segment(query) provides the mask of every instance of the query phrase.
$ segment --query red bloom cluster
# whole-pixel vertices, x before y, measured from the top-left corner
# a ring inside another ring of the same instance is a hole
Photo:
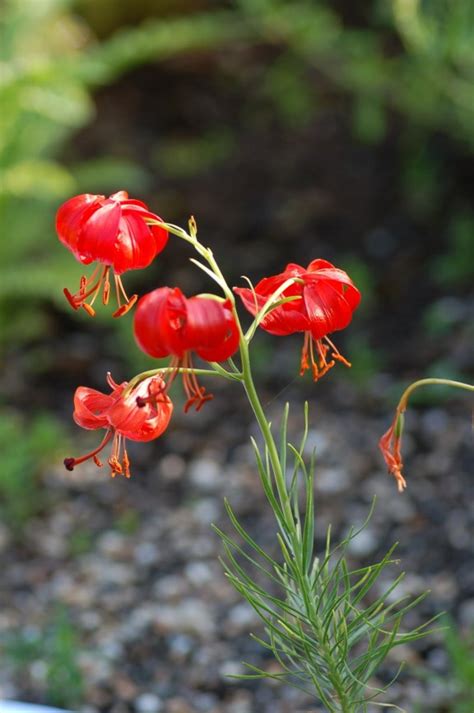
[[[102,291],[102,300],[104,304],[108,303],[110,291],[109,271],[113,269],[118,306],[113,316],[118,317],[126,313],[137,300],[137,294],[128,299],[119,276],[124,272],[147,267],[164,248],[168,239],[168,232],[162,227],[152,223],[162,219],[148,210],[147,206],[141,201],[129,199],[127,192],[120,191],[107,198],[101,195],[83,194],[72,198],[63,204],[58,211],[56,219],[56,227],[59,239],[74,255],[82,264],[99,263],[90,278],[82,277],[79,291],[73,295],[65,287],[64,292],[73,309],[83,307],[92,317],[95,313],[92,306],[98,294]],[[122,297],[125,302],[122,306]]]
[[[350,323],[353,313],[360,301],[360,293],[346,273],[325,260],[319,259],[312,261],[306,269],[290,262],[282,273],[261,280],[254,289],[246,288],[233,288],[241,298],[245,307],[254,316],[261,310],[276,291],[287,281],[294,278],[294,282],[284,289],[280,296],[280,300],[292,299],[279,304],[266,314],[260,323],[261,327],[269,333],[280,336],[300,332],[305,334],[301,363],[300,373],[311,367],[314,380],[318,380],[338,361],[350,366],[349,362],[341,355],[328,336],[332,332],[343,329]]]
[[[193,354],[208,362],[223,362],[238,350],[241,334],[232,300],[206,294],[187,298],[179,288],[161,287],[142,297],[138,303],[134,319],[134,333],[138,346],[147,354],[155,358],[172,357],[164,378],[157,376],[145,379],[133,390],[129,390],[127,382],[117,384],[108,376],[111,392],[107,394],[84,387],[77,388],[74,399],[74,421],[85,429],[105,429],[105,436],[97,448],[84,456],[64,459],[69,470],[91,458],[100,467],[98,455],[111,440],[113,452],[108,460],[113,476],[120,473],[130,477],[130,466],[124,439],[139,441],[152,440],[162,434],[170,420],[173,408],[167,392],[178,373],[182,373],[186,397],[185,412],[193,407],[198,411],[211,396],[198,382],[193,362]],[[104,304],[108,304],[112,274],[119,304],[113,316],[118,317],[126,313],[137,300],[137,295],[127,298],[120,275],[128,270],[146,268],[167,243],[168,233],[159,217],[141,201],[130,199],[124,190],[107,197],[101,195],[83,194],[70,199],[58,209],[56,224],[59,239],[82,264],[99,263],[90,278],[81,277],[79,290],[73,295],[65,288],[64,293],[74,309],[81,307],[94,316],[93,304],[100,293]],[[327,335],[348,326],[361,295],[346,273],[324,260],[311,261],[306,269],[291,262],[281,274],[262,279],[254,289],[234,288],[249,312],[255,316],[267,308],[258,325],[273,335],[286,335],[301,331],[305,334],[300,373],[311,367],[315,381],[321,377],[339,360],[349,366]]]
[[[122,474],[130,478],[130,464],[125,444],[126,439],[146,442],[159,437],[168,426],[173,410],[172,402],[163,391],[164,383],[158,376],[145,379],[131,393],[125,394],[129,382],[117,384],[108,373],[107,382],[112,390],[109,395],[87,387],[79,387],[75,392],[73,417],[76,423],[83,428],[93,430],[102,428],[106,429],[105,437],[95,450],[78,458],[66,458],[64,464],[68,470],[73,470],[75,466],[92,458],[98,467],[103,466],[97,456],[113,438],[112,453],[108,460],[112,476]],[[159,391],[160,399],[145,402],[143,409],[137,406],[137,398],[144,398]]]
[[[212,398],[199,384],[193,371],[192,351],[204,360],[218,362],[226,360],[237,351],[239,343],[239,331],[229,301],[221,300],[217,297],[203,295],[186,298],[179,288],[161,287],[146,295],[139,300],[134,317],[134,333],[138,346],[147,354],[155,358],[172,357],[170,377],[167,382],[167,388],[177,375],[179,368],[188,370],[183,373],[183,381],[187,398],[185,412],[193,405],[198,411],[206,401]],[[151,401],[151,396],[142,403]]]

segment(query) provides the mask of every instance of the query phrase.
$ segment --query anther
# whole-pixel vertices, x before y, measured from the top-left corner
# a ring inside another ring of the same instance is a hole
[[[122,466],[116,457],[117,456],[112,456],[112,457],[108,459],[108,463],[111,469],[112,473],[111,472],[113,478],[116,474],[122,474],[123,470]]]
[[[74,310],[78,310],[79,306],[76,302],[76,301],[74,297],[67,288],[63,288],[63,292],[69,303],[73,308]]]
[[[86,311],[89,316],[94,317],[95,317],[96,313],[92,306],[87,303],[84,302],[81,306]]]
[[[127,303],[118,308],[112,315],[115,318],[119,318],[127,314],[130,309],[134,306],[138,298],[138,294],[134,294]]]
[[[124,473],[126,478],[130,478],[131,477],[130,468],[130,463],[126,449],[124,448],[124,454],[123,459]]]
[[[109,278],[107,273],[105,280],[102,297],[102,301],[104,305],[107,305],[109,301],[110,293],[110,283]]]
[[[351,367],[352,366],[351,362],[350,362],[338,352],[332,354],[333,359],[335,359],[339,361],[347,367]]]

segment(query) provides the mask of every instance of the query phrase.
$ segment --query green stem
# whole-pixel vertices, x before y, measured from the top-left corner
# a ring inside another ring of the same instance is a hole
[[[282,468],[277,447],[264,411],[262,406],[253,380],[250,362],[248,345],[242,334],[240,349],[242,364],[242,378],[246,394],[256,418],[267,448],[275,479],[276,486],[279,498],[285,517],[285,521],[289,531],[293,535],[295,535],[295,526],[293,514],[287,491],[285,475]]]
[[[403,393],[397,410],[402,411],[406,410],[407,403],[410,396],[418,387],[429,385],[445,385],[470,391],[474,391],[474,385],[469,384],[450,379],[438,378],[425,378],[412,383]]]

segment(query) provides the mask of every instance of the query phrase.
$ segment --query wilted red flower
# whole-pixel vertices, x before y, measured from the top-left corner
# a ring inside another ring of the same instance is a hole
[[[106,434],[99,446],[91,452],[78,458],[65,458],[64,463],[68,470],[73,470],[75,466],[92,458],[98,467],[103,466],[97,456],[113,438],[112,453],[108,460],[112,476],[122,474],[130,478],[130,464],[125,444],[126,439],[143,442],[152,440],[160,436],[168,426],[173,410],[172,402],[164,392],[164,383],[159,376],[151,377],[144,380],[126,396],[127,382],[116,384],[109,373],[106,379],[112,390],[109,395],[87,387],[77,387],[74,397],[74,410],[73,417],[76,423],[83,428],[91,430],[106,428]],[[157,392],[161,394],[160,398],[146,403],[142,409],[137,406],[137,398],[143,398]]]
[[[332,332],[343,329],[349,324],[361,298],[360,293],[346,273],[325,260],[319,259],[312,261],[306,269],[290,262],[282,273],[261,280],[254,288],[234,288],[235,292],[239,295],[248,311],[255,316],[265,305],[269,299],[288,279],[295,278],[294,282],[284,289],[277,301],[287,298],[294,298],[278,305],[269,311],[261,321],[260,326],[269,333],[281,336],[299,332],[305,332],[300,371],[302,375],[311,365],[314,381],[319,380],[338,360],[350,367],[350,364],[339,352],[328,336]]]
[[[120,191],[107,198],[101,195],[84,194],[73,197],[67,201],[59,208],[56,218],[56,229],[60,240],[82,264],[100,263],[89,278],[81,277],[79,292],[72,295],[66,287],[64,293],[73,308],[83,307],[92,317],[95,313],[92,306],[98,294],[102,291],[102,302],[108,304],[110,290],[109,272],[113,269],[118,306],[113,316],[118,317],[126,313],[137,300],[137,294],[128,299],[119,276],[125,271],[147,267],[164,248],[168,239],[168,233],[162,226],[151,224],[151,221],[162,221],[159,217],[149,211],[147,206],[140,201],[129,199],[126,191]],[[122,297],[125,302],[122,306]]]
[[[237,351],[239,343],[239,331],[233,315],[231,303],[212,296],[203,295],[186,298],[179,288],[161,287],[142,297],[139,301],[134,316],[134,330],[135,338],[142,351],[155,358],[173,357],[171,364],[172,370],[167,381],[167,388],[172,383],[180,368],[190,370],[183,373],[183,381],[187,399],[185,411],[194,405],[197,411],[201,408],[204,402],[212,398],[198,382],[193,369],[191,353],[194,352],[204,360],[218,362],[226,360]]]
[[[379,440],[379,446],[389,471],[395,478],[397,483],[398,491],[401,492],[406,488],[406,481],[402,474],[403,464],[401,454],[401,440],[403,431],[404,419],[403,411],[397,410],[395,417],[390,427]]]

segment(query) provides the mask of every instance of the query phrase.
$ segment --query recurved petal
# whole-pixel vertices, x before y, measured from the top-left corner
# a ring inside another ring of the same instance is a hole
[[[104,199],[104,196],[89,194],[81,194],[70,199],[60,206],[56,215],[56,230],[60,241],[74,253],[76,257],[79,257],[79,252],[77,246],[81,231],[85,222],[90,216],[100,206],[100,201]]]
[[[86,387],[77,387],[74,397],[74,408],[73,417],[75,422],[84,429],[94,430],[99,428],[108,427],[109,423],[108,416],[108,411],[115,401],[117,396],[118,391],[113,395],[107,395],[94,389]]]
[[[155,256],[163,250],[167,243],[169,235],[166,229],[159,225],[153,225],[148,221],[153,221],[162,222],[162,218],[149,210],[145,203],[137,200],[128,199],[121,201],[122,211],[124,217],[133,216],[139,217],[148,228],[154,240],[155,250]]]
[[[260,323],[260,327],[272,334],[279,336],[283,336],[302,331],[306,331],[309,327],[309,323],[304,308],[304,304],[302,299],[297,299],[274,308],[266,315]],[[234,288],[234,292],[239,295],[248,311],[255,316],[266,304],[270,295],[274,293],[274,289],[268,294],[262,295],[253,291],[248,288]],[[296,287],[293,285],[289,289],[285,291],[283,296],[294,296],[299,297],[299,290],[290,289]]]
[[[118,234],[118,228],[121,215],[121,208],[119,203],[108,200],[100,207],[84,222],[77,245],[77,249],[81,255],[101,262],[106,265],[113,265],[113,257]]]
[[[324,260],[315,260],[308,266],[308,270],[305,281],[308,284],[320,283],[322,281],[330,282],[335,289],[341,292],[352,307],[353,311],[357,307],[361,299],[361,294],[345,271],[334,267],[332,264]]]
[[[262,278],[255,287],[255,292],[262,296],[269,296],[275,292],[285,281],[292,277],[299,276],[293,272],[285,270],[285,271],[274,276]],[[291,264],[286,267],[298,267]],[[246,287],[241,289],[247,289]]]
[[[151,264],[156,254],[155,240],[153,234],[139,213],[128,212],[123,214],[119,222],[117,241],[114,246],[113,264],[116,274],[121,274],[127,270],[144,268]]]
[[[133,324],[135,340],[142,351],[155,358],[163,358],[175,354],[175,350],[179,347],[177,355],[181,356],[183,349],[179,342],[180,323],[184,318],[185,312],[184,297],[178,288],[172,289],[168,287],[161,287],[143,296],[139,301],[135,310]],[[178,315],[181,314],[181,321]]]
[[[205,347],[212,347],[218,344],[226,337],[227,331],[227,322],[225,309],[222,301],[206,297],[197,296],[187,299],[187,313],[186,324],[184,330],[184,336],[186,343],[188,349],[194,349],[200,346]]]
[[[212,299],[200,297],[195,297],[188,300],[186,336],[189,340],[190,348],[194,349],[201,358],[207,361],[224,361],[234,354],[238,349],[240,334],[229,301],[219,301]]]
[[[346,299],[346,296],[343,291],[338,289],[330,282],[320,282],[306,285],[304,289],[304,301],[312,335],[314,339],[319,339],[332,332],[345,328],[351,321],[354,308],[350,299]]]
[[[324,259],[318,258],[319,259],[312,260],[307,267],[306,272],[314,272],[318,271],[322,269],[334,269],[339,271],[333,264],[328,261]]]

